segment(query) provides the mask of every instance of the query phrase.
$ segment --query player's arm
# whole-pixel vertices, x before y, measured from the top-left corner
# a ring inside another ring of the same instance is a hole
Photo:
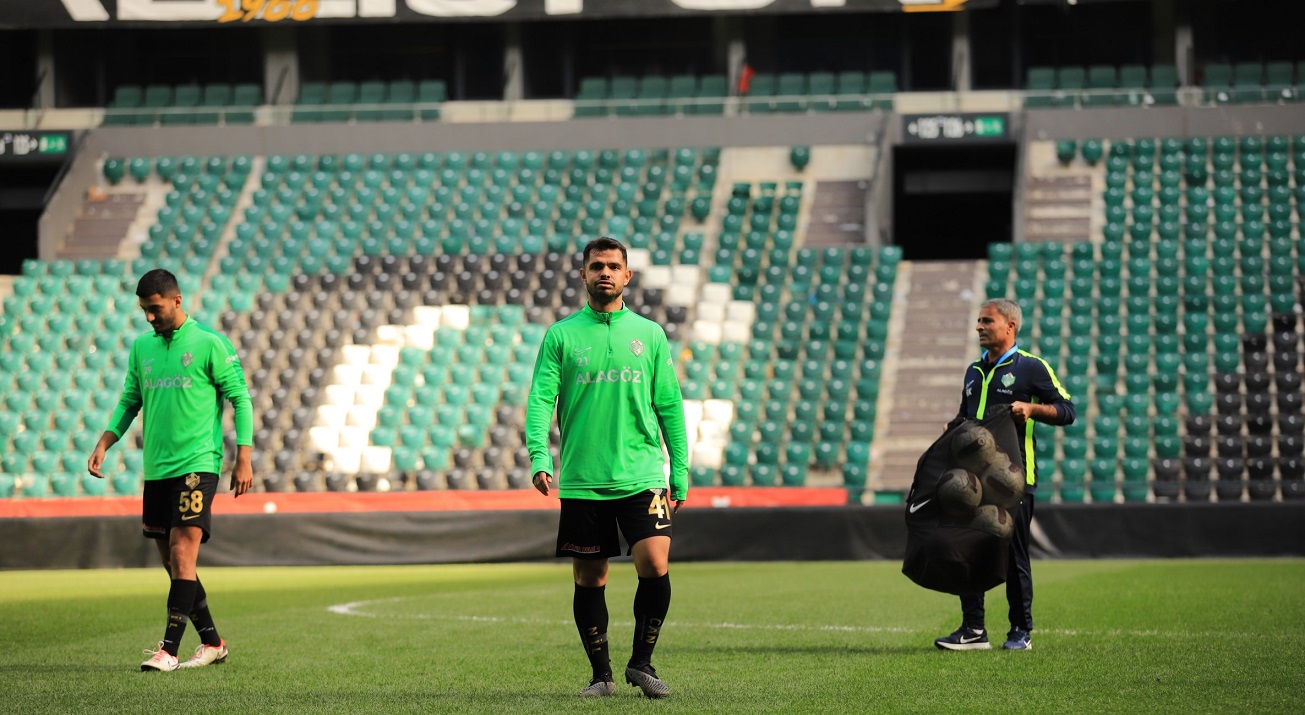
[[[233,406],[237,449],[235,464],[232,471],[230,487],[237,498],[249,490],[253,483],[252,462],[252,446],[253,426],[252,403],[238,354],[229,340],[223,337],[218,341],[214,341],[209,364],[212,379],[223,395]]]
[[[682,394],[667,341],[663,333],[657,341],[657,353],[653,361],[652,402],[671,459],[670,485],[673,508],[677,509],[687,499],[688,481],[688,444]]]
[[[547,495],[552,482],[553,462],[549,447],[549,433],[555,410],[560,387],[561,363],[560,340],[554,327],[546,333],[537,356],[526,408],[525,431],[525,440],[531,461],[532,483],[542,494]]]
[[[1076,409],[1069,394],[1057,378],[1052,368],[1039,358],[1032,372],[1033,381],[1030,390],[1037,402],[1016,402],[1011,405],[1012,414],[1020,418],[1060,426],[1072,424],[1076,417]]]
[[[133,344],[129,356],[127,373],[119,402],[109,421],[109,424],[88,460],[88,472],[98,478],[104,478],[100,472],[107,450],[116,443],[129,428],[142,407],[142,394],[137,366],[135,345]]]

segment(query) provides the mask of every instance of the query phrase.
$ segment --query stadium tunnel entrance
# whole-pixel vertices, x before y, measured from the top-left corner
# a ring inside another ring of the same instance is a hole
[[[961,146],[898,146],[893,149],[894,185],[894,242],[901,247],[906,260],[970,260],[986,258],[988,243],[1012,241],[1016,148],[1013,143]]]
[[[0,251],[0,274],[21,274],[23,260],[38,257],[39,243],[39,221],[45,206],[45,200],[61,169],[61,164],[49,162],[27,162],[15,161],[7,164],[0,162],[0,234],[3,238],[4,251]]]

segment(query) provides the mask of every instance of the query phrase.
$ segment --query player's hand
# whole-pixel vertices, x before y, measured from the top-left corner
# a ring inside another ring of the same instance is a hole
[[[546,472],[540,471],[535,473],[532,482],[534,486],[542,495],[547,496],[549,495],[552,482],[552,477]]]
[[[671,506],[672,514],[678,513],[679,508],[685,504],[688,500],[680,500],[670,499],[669,501]]]
[[[1031,419],[1034,406],[1030,403],[1018,401],[1011,403],[1010,408],[1012,416],[1022,421],[1026,421]]]
[[[104,478],[100,470],[104,460],[106,450],[101,446],[98,445],[88,460],[88,472],[97,478]]]
[[[234,492],[236,498],[248,492],[252,485],[253,479],[252,465],[250,461],[238,459],[232,470],[230,483],[230,487]]]

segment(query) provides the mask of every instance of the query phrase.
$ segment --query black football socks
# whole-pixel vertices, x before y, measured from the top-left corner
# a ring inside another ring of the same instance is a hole
[[[593,680],[613,681],[607,632],[609,616],[605,601],[605,587],[586,587],[576,584],[573,601],[574,616],[581,639],[593,671]]]
[[[194,598],[194,604],[190,612],[189,617],[204,645],[218,648],[221,644],[221,639],[218,634],[211,614],[207,606],[206,595],[202,582],[196,579],[196,590]]]
[[[639,667],[649,664],[671,601],[671,585],[668,573],[656,578],[639,578],[634,603],[635,628],[630,667]]]
[[[171,655],[176,656],[178,652],[180,642],[185,630],[188,616],[194,605],[198,581],[190,580],[172,579],[168,599],[168,618],[162,648]]]

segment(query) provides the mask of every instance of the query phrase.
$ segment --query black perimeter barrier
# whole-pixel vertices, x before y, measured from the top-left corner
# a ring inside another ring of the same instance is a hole
[[[238,515],[214,515],[212,539],[201,549],[202,566],[265,566],[543,561],[553,560],[557,511],[447,511],[437,512]],[[1305,557],[1305,503],[1212,504],[1038,505],[1033,526],[1034,558]],[[906,547],[905,506],[686,509],[675,517],[674,561],[902,560]],[[138,517],[0,518],[0,569],[157,567],[157,550],[140,534]]]

